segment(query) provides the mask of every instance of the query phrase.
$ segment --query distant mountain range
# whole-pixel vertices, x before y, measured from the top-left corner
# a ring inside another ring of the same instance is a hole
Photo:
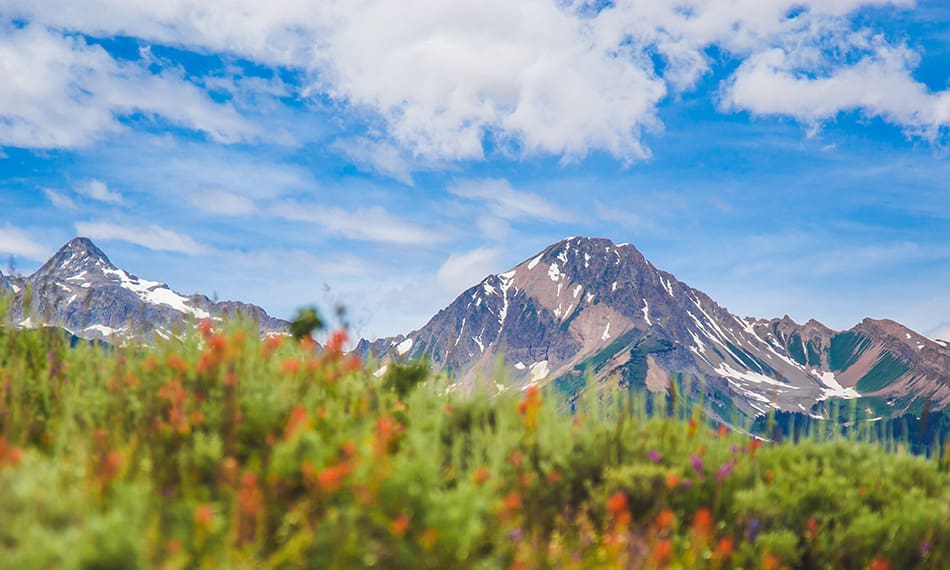
[[[0,275],[0,293],[12,294],[13,300],[9,317],[18,326],[29,327],[43,325],[61,327],[79,337],[89,339],[152,339],[154,334],[167,339],[192,321],[208,318],[215,319],[241,315],[256,321],[262,332],[285,331],[290,323],[271,317],[258,306],[232,301],[216,302],[200,294],[186,296],[172,290],[166,284],[140,278],[114,266],[103,252],[89,239],[78,237],[67,243],[36,272],[26,277]]]
[[[434,368],[451,373],[464,387],[492,374],[500,357],[504,357],[507,376],[516,387],[551,382],[570,393],[584,385],[585,371],[657,392],[666,389],[671,376],[705,386],[703,397],[711,406],[733,406],[745,415],[761,415],[771,407],[793,412],[821,414],[821,402],[834,399],[851,399],[869,414],[892,417],[920,410],[926,405],[934,409],[950,408],[950,349],[946,342],[929,339],[893,321],[866,319],[848,331],[835,331],[813,320],[801,325],[786,317],[769,320],[736,317],[705,294],[654,267],[634,246],[600,239],[571,237],[550,246],[506,272],[489,276],[465,292],[417,331],[395,337],[360,342],[356,352],[385,360],[427,358]]]

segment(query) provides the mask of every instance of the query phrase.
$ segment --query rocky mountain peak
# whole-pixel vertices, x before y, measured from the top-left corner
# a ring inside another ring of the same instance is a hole
[[[77,237],[67,243],[37,271],[31,276],[34,280],[53,278],[65,280],[71,278],[77,279],[86,274],[96,275],[117,270],[105,253],[94,244],[90,239],[83,237]]]

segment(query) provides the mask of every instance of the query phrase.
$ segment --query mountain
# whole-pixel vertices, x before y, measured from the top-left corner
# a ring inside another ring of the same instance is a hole
[[[269,316],[261,307],[232,301],[215,302],[203,295],[182,296],[163,283],[143,279],[113,265],[104,252],[87,238],[77,237],[66,244],[38,270],[28,277],[0,276],[0,291],[13,292],[12,313],[16,324],[23,326],[49,325],[62,327],[80,337],[89,339],[118,337],[148,339],[154,334],[168,338],[192,319],[218,319],[228,316],[246,316],[257,322],[262,332],[285,331],[289,323]]]
[[[570,393],[582,387],[586,369],[600,378],[617,377],[623,382],[662,392],[673,376],[704,386],[702,397],[719,408],[734,405],[740,413],[762,415],[771,406],[784,410],[821,413],[821,402],[831,399],[858,399],[861,405],[889,416],[921,408],[927,400],[939,408],[950,407],[950,349],[894,322],[868,319],[848,331],[836,332],[813,320],[801,325],[788,318],[763,320],[735,316],[702,292],[692,288],[652,265],[634,246],[601,239],[571,237],[550,246],[506,272],[490,276],[466,291],[417,331],[396,337],[360,342],[356,352],[384,359],[426,357],[434,368],[452,374],[464,387],[492,374],[499,358],[504,357],[510,382],[518,386],[552,382]]]

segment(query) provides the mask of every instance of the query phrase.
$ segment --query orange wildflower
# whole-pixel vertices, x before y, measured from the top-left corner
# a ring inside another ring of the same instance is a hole
[[[663,567],[669,564],[672,558],[673,550],[673,545],[671,540],[667,539],[662,539],[654,547],[652,557],[654,564],[659,567]]]
[[[327,343],[327,351],[332,354],[337,354],[341,353],[348,339],[347,333],[345,329],[339,329],[332,332]]]
[[[288,357],[280,362],[279,368],[280,372],[288,376],[295,375],[300,371],[301,366],[301,362],[299,359],[292,357]]]
[[[394,536],[400,537],[404,535],[408,529],[410,522],[408,515],[402,514],[393,520],[390,526],[390,530]]]
[[[326,492],[333,492],[339,490],[342,486],[345,479],[352,471],[352,467],[347,461],[333,466],[325,468],[319,471],[317,475],[317,481],[321,489]]]
[[[283,336],[274,334],[267,336],[261,346],[261,353],[264,358],[269,358],[280,348],[283,343]]]
[[[718,427],[717,432],[717,437],[722,438],[728,435],[729,431],[728,427],[724,424],[720,424]]]
[[[504,506],[505,510],[509,512],[513,512],[519,510],[522,505],[522,501],[520,495],[514,492],[510,492],[505,496],[504,501]]]
[[[307,430],[310,426],[310,419],[309,415],[304,407],[298,405],[291,410],[285,429],[284,441],[289,441],[301,432]]]
[[[195,508],[194,519],[196,526],[207,529],[210,528],[214,520],[214,509],[212,505],[208,504],[202,504]]]
[[[700,540],[706,542],[710,537],[712,532],[713,520],[711,513],[708,508],[701,508],[696,514],[694,520],[692,529],[695,536]]]
[[[675,473],[668,473],[665,479],[666,486],[668,490],[673,490],[678,485],[679,481],[679,476]]]
[[[197,328],[201,336],[206,339],[212,334],[214,330],[213,323],[210,319],[206,318],[199,321]]]
[[[242,476],[241,486],[238,495],[239,510],[241,514],[249,516],[255,516],[260,513],[263,507],[263,496],[261,491],[258,486],[257,476],[252,472],[247,472]]]
[[[537,422],[537,414],[542,402],[540,390],[536,385],[531,385],[525,392],[523,400],[519,403],[518,408],[519,413],[523,416],[525,425],[529,430],[533,430],[536,426]]]
[[[806,524],[806,534],[808,538],[813,539],[817,537],[819,530],[819,526],[817,520],[813,518],[809,518]]]
[[[734,540],[730,537],[723,537],[718,543],[715,550],[715,556],[720,559],[725,559],[730,558],[734,550]]]
[[[775,555],[771,553],[765,553],[762,558],[761,566],[763,570],[776,570],[780,567],[781,563],[780,559]]]
[[[182,357],[175,353],[171,353],[166,356],[166,364],[173,370],[181,374],[187,373],[189,366],[187,361]]]
[[[620,491],[616,491],[608,498],[607,505],[607,510],[616,517],[623,513],[627,512],[628,503],[626,495]]]
[[[695,436],[698,429],[698,424],[697,420],[690,418],[687,423],[688,429],[688,435],[691,437]]]
[[[758,439],[753,438],[749,444],[749,448],[750,454],[754,457],[756,452],[762,445],[762,441]]]
[[[657,527],[662,530],[668,530],[674,527],[676,520],[676,515],[671,509],[663,509],[657,514],[656,523]]]
[[[425,530],[422,534],[419,539],[420,544],[427,550],[431,549],[435,544],[437,540],[438,534],[436,529],[430,527]]]
[[[884,558],[877,558],[868,566],[869,570],[890,570],[891,566],[889,561]]]
[[[481,486],[489,480],[491,476],[490,470],[482,465],[474,470],[472,476],[473,480],[476,485]]]
[[[117,450],[111,450],[103,456],[100,462],[98,473],[99,480],[104,484],[108,484],[112,482],[119,473],[123,463],[123,455]]]

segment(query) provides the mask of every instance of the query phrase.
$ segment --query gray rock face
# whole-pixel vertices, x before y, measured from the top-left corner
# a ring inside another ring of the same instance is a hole
[[[704,382],[708,397],[734,403],[740,411],[756,416],[774,407],[791,411],[811,411],[816,403],[830,398],[888,398],[888,390],[914,381],[915,391],[950,407],[945,388],[950,384],[950,364],[940,364],[950,356],[948,349],[896,324],[888,339],[910,334],[923,348],[890,349],[883,332],[865,323],[840,334],[813,320],[801,326],[787,317],[770,321],[738,318],[704,294],[651,265],[632,245],[591,238],[567,238],[504,273],[490,276],[464,293],[420,329],[405,335],[358,344],[357,353],[383,358],[428,358],[434,368],[450,372],[465,388],[481,377],[492,376],[498,359],[505,358],[506,381],[518,386],[555,381],[568,389],[581,385],[587,369],[600,378],[614,377],[651,390],[665,390],[671,375]],[[883,380],[875,359],[885,353],[896,359]],[[848,342],[850,335],[863,335],[867,342]],[[905,366],[909,372],[890,377]]]
[[[194,320],[244,316],[257,322],[262,332],[285,331],[289,323],[269,316],[259,307],[237,302],[214,302],[203,295],[183,296],[162,283],[142,279],[114,266],[103,252],[88,238],[75,238],[65,245],[36,272],[15,282],[10,278],[6,279],[8,291],[13,291],[12,315],[16,324],[22,326],[54,325],[62,327],[83,338],[110,338],[149,340],[155,335],[168,338]]]

